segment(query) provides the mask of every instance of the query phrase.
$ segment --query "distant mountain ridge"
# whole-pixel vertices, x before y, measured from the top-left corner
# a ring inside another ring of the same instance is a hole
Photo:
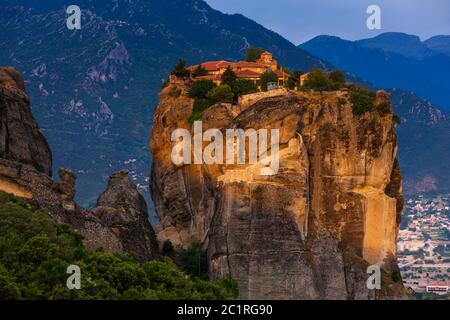
[[[397,128],[399,143],[399,159],[401,166],[401,170],[404,177],[404,191],[407,195],[430,193],[446,193],[450,192],[450,114],[435,107],[429,102],[417,96],[416,94],[399,89],[390,89],[391,101],[396,113],[400,116],[402,122]]]
[[[450,68],[450,43],[447,36],[438,36],[423,42],[416,36],[393,32],[382,34],[373,38],[356,41],[350,41],[332,36],[319,36],[298,46],[344,70],[354,73],[358,76],[380,87],[399,88],[414,92],[430,101],[435,105],[450,111],[450,78],[447,73]]]
[[[450,55],[450,35],[445,35],[447,36],[436,36],[429,39],[424,42],[428,47],[429,48],[437,52],[439,52],[445,54]]]

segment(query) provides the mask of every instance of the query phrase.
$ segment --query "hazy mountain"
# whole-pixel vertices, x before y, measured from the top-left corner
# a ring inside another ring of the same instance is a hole
[[[439,37],[423,42],[417,37],[400,33],[385,33],[373,38],[356,41],[349,41],[330,36],[319,36],[299,46],[300,47],[323,59],[327,60],[338,67],[354,73],[358,76],[380,87],[394,87],[412,91],[429,100],[435,105],[450,111],[450,78],[448,74],[450,67],[450,55],[444,54],[447,42],[445,37]]]
[[[436,55],[436,52],[428,48],[426,44],[422,42],[418,36],[401,33],[393,32],[387,32],[379,35],[373,38],[365,39],[357,41],[359,45],[366,48],[377,49],[381,49],[387,53],[394,53],[405,56],[405,57],[418,59],[430,57]]]
[[[404,91],[399,89],[390,90],[392,103],[397,114],[401,117],[402,123],[397,127],[397,131],[399,139],[399,159],[404,180],[404,190],[406,194],[414,194],[434,192],[450,192],[450,114],[436,108],[429,102],[419,97],[413,93]]]
[[[0,65],[13,65],[23,72],[35,115],[51,145],[54,152],[55,167],[65,166],[74,169],[78,175],[78,200],[85,204],[95,202],[93,195],[99,194],[111,173],[124,167],[130,169],[141,190],[145,190],[151,160],[148,144],[152,116],[161,84],[180,57],[193,64],[208,59],[241,59],[248,45],[262,47],[273,52],[280,62],[292,68],[306,70],[316,65],[328,69],[330,65],[312,56],[275,33],[241,15],[227,15],[213,9],[201,0],[80,0],[75,3],[82,8],[82,28],[78,31],[69,31],[66,26],[65,8],[73,1],[55,1],[13,0],[1,4],[0,17]]]
[[[447,36],[436,36],[429,39],[424,42],[427,46],[429,48],[437,52],[439,52],[445,54],[450,55],[450,35],[445,35]]]

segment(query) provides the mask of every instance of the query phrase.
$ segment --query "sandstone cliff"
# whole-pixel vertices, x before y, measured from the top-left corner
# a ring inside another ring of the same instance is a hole
[[[178,83],[181,94],[178,98],[172,85],[161,91],[159,104],[155,113],[151,144],[154,160],[151,176],[151,192],[161,223],[156,233],[161,243],[168,239],[174,244],[186,247],[194,240],[201,241],[208,252],[211,279],[231,276],[238,281],[241,298],[263,299],[367,299],[405,296],[407,291],[403,287],[396,262],[396,240],[403,203],[400,172],[397,157],[397,141],[392,112],[379,116],[375,112],[354,116],[347,92],[336,92],[317,94],[282,91],[278,93],[259,94],[242,100],[239,105],[217,104],[207,110],[202,117],[204,131],[210,128],[280,129],[280,168],[277,174],[269,176],[261,175],[261,165],[189,165],[175,166],[171,160],[171,133],[178,128],[192,129],[187,120],[193,111],[193,101],[186,96],[186,88]],[[366,286],[366,267],[374,263],[383,267],[383,290],[368,290]],[[388,102],[389,96],[379,91],[376,103]]]
[[[139,261],[147,260],[158,256],[157,244],[153,230],[147,218],[148,214],[145,202],[137,191],[136,187],[128,178],[128,172],[121,172],[113,175],[110,179],[107,190],[103,193],[99,200],[98,207],[90,211],[84,209],[77,205],[74,199],[76,192],[75,186],[76,176],[70,170],[64,169],[59,170],[60,183],[51,178],[52,159],[50,149],[47,143],[31,113],[29,100],[19,73],[14,68],[0,68],[0,190],[10,193],[25,200],[35,207],[45,209],[57,222],[68,224],[73,229],[83,235],[86,247],[93,250],[101,247],[110,252],[128,253]]]

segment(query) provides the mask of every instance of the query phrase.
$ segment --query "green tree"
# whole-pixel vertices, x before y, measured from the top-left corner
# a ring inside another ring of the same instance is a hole
[[[264,50],[260,48],[253,47],[249,47],[246,52],[245,59],[248,62],[254,62],[261,57],[261,54],[266,50]]]
[[[224,72],[221,77],[221,84],[223,85],[227,85],[231,88],[233,88],[236,80],[237,80],[237,76],[235,72],[228,66],[226,70]]]
[[[6,270],[4,266],[0,264],[0,300],[16,300],[20,299],[20,291],[14,280],[14,278],[9,275]]]
[[[236,96],[240,96],[246,94],[257,92],[257,88],[253,81],[245,79],[237,79],[233,87],[233,92],[234,92]]]
[[[193,112],[189,118],[187,122],[191,125],[197,120],[201,119],[202,116],[205,111],[214,104],[214,102],[207,98],[203,98],[199,99],[195,99],[193,107]]]
[[[192,74],[193,77],[197,77],[204,76],[208,75],[208,71],[204,68],[203,67],[202,65],[199,65],[194,71]]]
[[[269,70],[268,70],[264,72],[261,77],[261,87],[262,91],[267,91],[268,89],[268,83],[278,83],[278,77],[273,71]]]
[[[377,110],[380,114],[382,116],[389,114],[393,111],[392,110],[391,105],[387,102],[385,101],[377,105]]]
[[[186,70],[186,62],[182,59],[180,59],[176,65],[171,73],[171,74],[176,76],[178,78],[187,78],[190,76],[190,72],[187,68]]]
[[[208,268],[207,255],[206,251],[202,249],[200,243],[196,242],[191,243],[191,247],[183,252],[181,257],[182,269],[189,275],[204,279],[208,279]]]
[[[334,82],[335,83],[344,84],[346,81],[344,74],[339,70],[335,70],[331,72],[330,71],[329,77],[330,81]]]
[[[218,87],[213,89],[208,93],[207,98],[211,100],[212,102],[217,103],[222,102],[227,103],[231,103],[233,99],[234,95],[234,94],[230,86],[226,85],[222,85]]]
[[[295,89],[297,83],[294,78],[290,77],[289,76],[288,80],[287,80],[285,85],[287,88],[292,90]]]
[[[190,98],[197,99],[203,99],[207,97],[208,92],[215,88],[216,88],[216,84],[210,80],[202,79],[194,82],[188,91],[188,95]]]
[[[366,89],[362,88],[355,88],[352,93],[351,91],[350,101],[353,106],[353,114],[356,115],[361,115],[374,109],[374,104],[375,96],[373,93]]]
[[[328,74],[323,71],[319,69],[314,69],[316,70],[311,71],[305,81],[304,80],[303,88],[312,90],[323,91],[327,91],[329,90],[331,86],[331,82],[328,76]]]

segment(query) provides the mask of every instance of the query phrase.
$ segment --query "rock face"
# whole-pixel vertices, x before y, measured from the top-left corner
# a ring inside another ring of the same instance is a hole
[[[24,91],[24,84],[19,74],[14,68],[7,67],[0,69],[0,158],[16,161],[31,166],[40,172],[51,175],[52,167],[52,158],[49,146],[32,115],[28,98]]]
[[[140,261],[143,261],[158,257],[158,247],[155,233],[148,221],[148,212],[146,202],[137,190],[136,185],[129,180],[128,171],[125,170],[112,175],[109,181],[107,190],[98,198],[97,207],[91,212],[96,216],[107,226],[108,226],[119,239],[125,251],[135,257]]]
[[[151,145],[154,157],[151,179],[151,191],[161,223],[157,231],[160,242],[170,238],[172,243],[187,247],[194,240],[201,241],[208,252],[211,279],[231,276],[238,281],[241,299],[365,299],[395,297],[404,297],[408,294],[402,285],[396,261],[396,240],[403,203],[400,172],[397,157],[397,141],[392,112],[380,117],[375,111],[359,116],[353,115],[347,92],[335,92],[320,94],[285,92],[275,97],[260,97],[253,103],[242,103],[236,106],[221,104],[213,106],[204,113],[202,119],[203,131],[215,127],[223,132],[227,128],[256,129],[279,129],[279,149],[280,167],[277,174],[261,175],[262,164],[226,165],[174,165],[171,160],[171,133],[178,128],[192,129],[187,120],[192,113],[193,101],[186,97],[186,88],[182,88],[182,95],[177,98],[170,94],[174,88],[168,87],[160,94],[160,102],[155,114]],[[384,268],[382,290],[368,290],[366,268],[371,264]],[[378,92],[376,102],[377,106],[389,98],[384,92]]]
[[[139,261],[150,259],[158,256],[157,244],[151,225],[147,219],[148,215],[147,208],[143,199],[138,193],[134,184],[130,182],[126,172],[121,172],[113,175],[105,192],[99,199],[98,207],[89,212],[77,205],[74,199],[76,192],[76,175],[68,169],[59,169],[60,182],[54,181],[51,176],[51,167],[52,161],[50,149],[47,143],[31,113],[29,100],[24,90],[23,82],[17,72],[11,68],[0,68],[0,118],[1,122],[0,133],[0,190],[10,193],[27,201],[34,206],[46,210],[59,223],[68,224],[74,230],[83,235],[86,247],[92,250],[102,247],[107,252],[128,253]]]

